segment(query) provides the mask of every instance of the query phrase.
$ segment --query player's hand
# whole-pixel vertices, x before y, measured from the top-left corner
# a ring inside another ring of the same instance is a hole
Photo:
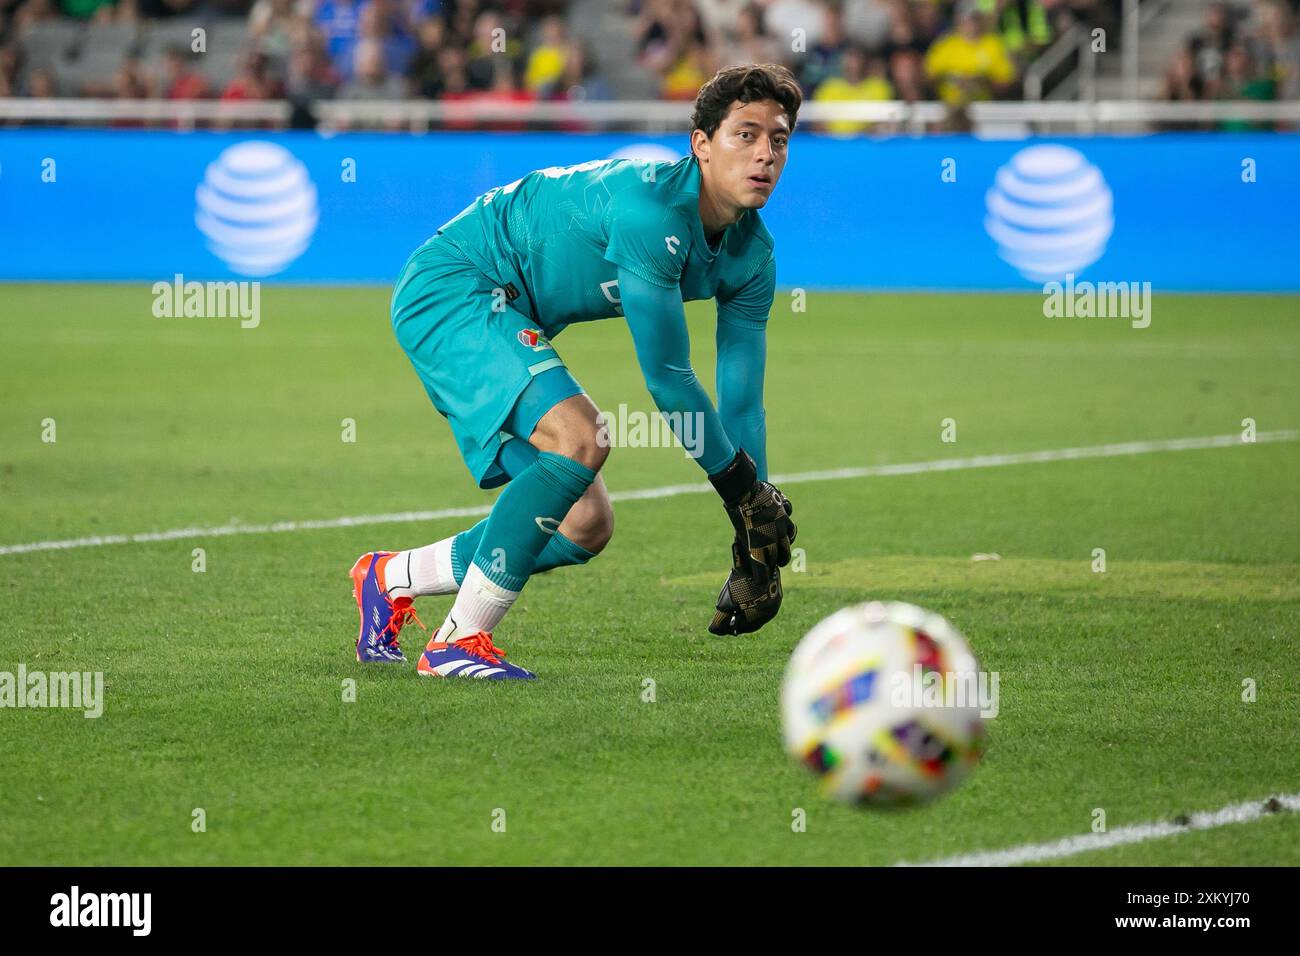
[[[791,518],[793,508],[789,500],[771,483],[758,480],[754,461],[741,449],[727,469],[710,479],[722,497],[728,515],[735,529],[737,542],[753,561],[760,563],[773,570],[789,564],[797,529]]]
[[[737,635],[756,631],[775,616],[779,610],[783,597],[779,569],[754,560],[741,546],[739,542],[733,542],[733,567],[719,595],[715,613],[708,630],[715,635]]]

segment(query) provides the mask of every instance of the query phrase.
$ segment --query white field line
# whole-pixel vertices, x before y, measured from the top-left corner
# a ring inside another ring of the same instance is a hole
[[[1105,832],[1081,834],[1043,843],[1022,845],[1008,849],[948,857],[918,865],[954,867],[1009,866],[1070,857],[1082,853],[1180,835],[1188,832],[1213,829],[1227,825],[1252,822],[1281,811],[1300,812],[1300,793],[1272,797],[1277,807],[1269,809],[1267,800],[1232,804],[1218,810],[1191,814],[1185,823],[1155,822],[1126,826]],[[900,863],[900,867],[918,864]]]
[[[1244,444],[1239,434],[1163,440],[1139,441],[1093,446],[816,471],[769,476],[779,486],[810,482],[904,475],[1026,464],[1115,457],[1162,452],[1231,447]],[[446,509],[349,516],[325,519],[253,524],[234,524],[212,527],[193,527],[128,534],[101,535],[0,546],[0,556],[51,550],[65,550],[118,544],[159,542],[175,540],[433,521],[446,518],[480,517],[490,512],[490,504]],[[707,482],[612,492],[611,501],[635,501],[711,492],[713,487]],[[1256,441],[1261,443],[1298,441],[1300,430],[1257,432]]]

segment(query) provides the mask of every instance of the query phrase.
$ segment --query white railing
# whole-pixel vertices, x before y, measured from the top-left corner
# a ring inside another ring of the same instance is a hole
[[[1071,69],[1070,74],[1078,73],[1078,100],[1095,100],[1098,55],[1092,51],[1092,28],[1075,23],[1027,67],[1022,88],[1027,100],[1042,100],[1046,78],[1061,67],[1073,55],[1077,55],[1077,65]],[[1139,53],[1142,28],[1149,25],[1170,6],[1172,0],[1123,0],[1120,15],[1122,44],[1121,73],[1125,98],[1136,99],[1139,95]]]
[[[5,121],[38,124],[65,123],[109,126],[123,124],[154,124],[192,128],[197,125],[279,125],[289,122],[292,105],[285,101],[244,101],[121,99],[66,98],[52,99],[0,98],[0,126]]]
[[[1081,25],[1074,24],[1036,59],[1026,70],[1023,87],[1025,99],[1032,101],[1042,100],[1044,82],[1049,75],[1060,67],[1069,57],[1077,51],[1082,59],[1087,49],[1088,33]]]
[[[324,99],[307,105],[323,132],[351,129],[397,129],[419,131],[441,128],[516,128],[592,129],[617,128],[645,132],[684,132],[688,126],[690,103],[657,101],[574,102],[341,101]],[[1105,100],[1093,102],[1017,101],[980,102],[969,105],[966,114],[976,132],[1010,127],[1069,126],[1080,130],[1236,121],[1300,125],[1300,101],[1173,102]],[[198,126],[233,127],[283,127],[290,122],[294,107],[287,101],[236,102],[198,101],[0,98],[0,125],[147,125],[188,130]],[[842,103],[806,103],[799,113],[800,126],[842,121],[872,124],[875,129],[921,133],[952,118],[950,108],[939,102],[863,101]]]

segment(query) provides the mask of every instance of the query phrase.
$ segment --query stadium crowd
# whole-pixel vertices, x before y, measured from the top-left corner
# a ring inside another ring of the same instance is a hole
[[[1218,2],[1207,7],[1202,28],[1187,38],[1164,74],[1161,97],[1170,101],[1251,100],[1264,101],[1300,98],[1300,0],[1258,0],[1250,5]],[[1249,124],[1233,123],[1228,128],[1240,128]]]
[[[623,17],[617,28],[633,38],[633,58],[601,55],[600,30],[583,30],[584,18],[608,12],[555,0],[69,0],[0,0],[0,96],[254,100],[273,99],[606,99],[618,96],[620,75],[640,70],[642,85],[669,99],[690,99],[714,70],[737,62],[778,61],[792,67],[811,100],[940,100],[957,107],[973,100],[1017,96],[1024,66],[1074,21],[1114,20],[1120,0],[635,0],[612,4]],[[189,28],[233,25],[238,31],[196,45]],[[49,25],[79,22],[88,27],[72,34]]]

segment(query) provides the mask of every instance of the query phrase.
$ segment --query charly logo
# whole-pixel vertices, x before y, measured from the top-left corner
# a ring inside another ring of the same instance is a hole
[[[998,170],[994,186],[987,191],[985,229],[998,246],[999,256],[1028,279],[1039,283],[1062,279],[1066,273],[1078,273],[1101,258],[1114,229],[1113,196],[1100,170],[1076,149],[1057,145],[1036,145],[1022,150]]]
[[[282,146],[263,141],[247,141],[227,148],[207,168],[204,180],[196,189],[196,225],[208,241],[208,248],[236,274],[257,277],[273,275],[283,270],[308,248],[319,219],[316,188],[302,162]]]

